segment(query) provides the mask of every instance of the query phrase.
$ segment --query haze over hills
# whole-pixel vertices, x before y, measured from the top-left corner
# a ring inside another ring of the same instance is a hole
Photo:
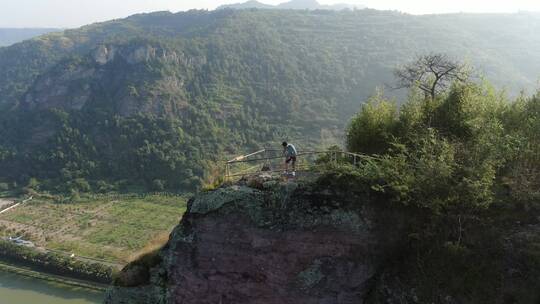
[[[226,8],[233,9],[295,9],[304,10],[302,9],[313,10],[319,9],[328,10],[358,9],[366,8],[364,5],[341,4],[327,5],[322,5],[315,0],[293,0],[276,5],[271,5],[262,3],[255,0],[252,0],[242,3],[231,4],[219,6],[218,9],[224,9]]]
[[[16,28],[0,28],[0,47],[11,45],[15,43],[20,42],[27,39],[33,38],[40,35],[56,31],[59,29],[45,28],[24,28],[20,29]]]
[[[44,186],[63,191],[92,187],[126,187],[133,185],[156,189],[194,190],[211,174],[215,162],[228,155],[289,139],[296,142],[300,149],[337,143],[347,122],[376,87],[393,81],[393,68],[410,60],[417,54],[440,52],[468,60],[490,80],[516,94],[522,89],[535,90],[540,67],[540,17],[528,14],[482,15],[461,14],[416,16],[373,10],[344,11],[274,10],[218,10],[144,14],[47,35],[0,49],[0,171],[0,179],[26,183],[31,176],[43,181]]]

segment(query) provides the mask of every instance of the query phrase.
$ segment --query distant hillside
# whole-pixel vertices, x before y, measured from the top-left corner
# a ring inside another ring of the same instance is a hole
[[[262,3],[255,0],[251,0],[243,3],[238,3],[219,6],[218,9],[227,9],[225,8],[234,9],[270,9],[275,8],[275,6]]]
[[[5,46],[11,45],[22,41],[28,39],[33,38],[37,36],[55,31],[58,31],[58,29],[42,28],[38,28],[34,29],[30,28],[19,29],[11,28],[0,28],[0,47]]]
[[[469,61],[490,80],[515,95],[522,89],[535,90],[540,69],[540,16],[527,14],[489,15],[460,14],[419,16],[371,10],[344,11],[272,10],[219,10],[145,14],[51,34],[0,49],[0,180],[26,182],[33,176],[48,186],[57,185],[65,190],[93,187],[140,185],[154,189],[195,189],[212,176],[210,168],[218,161],[232,154],[289,139],[302,149],[329,145],[340,141],[342,130],[364,100],[374,92],[377,86],[392,83],[394,68],[419,54],[436,51]]]
[[[362,9],[366,7],[363,5],[339,4],[329,5],[323,5],[319,4],[316,0],[294,0],[287,2],[282,3],[278,5],[270,5],[259,2],[255,0],[251,0],[246,2],[226,5],[222,5],[217,9],[223,9],[227,8],[232,9],[285,9],[314,10],[318,9],[329,10],[358,9]]]

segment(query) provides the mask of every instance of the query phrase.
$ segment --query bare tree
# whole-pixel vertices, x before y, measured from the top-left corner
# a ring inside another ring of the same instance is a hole
[[[420,56],[414,61],[395,70],[394,73],[397,79],[397,85],[396,89],[405,88],[411,88],[416,87],[425,93],[427,97],[431,97],[432,101],[439,94],[444,91],[454,82],[464,82],[471,76],[471,70],[467,65],[458,61],[454,61],[444,54],[430,54]]]

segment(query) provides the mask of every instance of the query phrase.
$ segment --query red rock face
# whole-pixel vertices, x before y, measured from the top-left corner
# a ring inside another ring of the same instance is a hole
[[[367,231],[352,234],[330,227],[318,227],[321,229],[305,230],[275,231],[254,227],[250,220],[237,214],[231,214],[223,216],[208,216],[191,221],[191,235],[195,236],[193,243],[176,248],[172,267],[169,271],[170,300],[174,303],[256,303],[264,304],[301,303],[361,303],[369,289],[369,281],[377,270],[380,257],[376,255],[379,249],[376,242]]]
[[[536,257],[531,255],[540,243],[540,224],[519,225],[500,235],[501,229],[481,222],[470,226],[468,238],[480,243],[481,252],[473,253],[476,248],[470,247],[465,260],[455,254],[455,249],[446,254],[435,246],[427,248],[428,253],[413,250],[407,245],[410,228],[426,221],[420,210],[382,202],[373,197],[329,191],[275,186],[274,190],[256,190],[245,187],[232,187],[202,194],[191,201],[188,212],[173,233],[167,246],[157,255],[133,263],[124,269],[115,285],[106,294],[105,304],[248,304],[331,304],[432,303],[450,304],[467,303],[539,303]],[[456,274],[466,267],[477,271],[457,293],[453,286],[448,289],[445,279],[455,284]],[[460,292],[475,287],[474,294]],[[492,246],[500,241],[505,247]],[[508,217],[504,215],[504,225],[508,225]]]
[[[131,271],[146,281],[139,284],[124,282],[111,289],[107,295],[106,304],[172,303],[183,304],[281,304],[285,303],[330,304],[361,304],[374,287],[377,275],[382,271],[382,266],[402,248],[408,217],[398,208],[385,208],[383,204],[361,200],[352,196],[337,196],[329,191],[320,191],[316,193],[309,189],[300,189],[289,184],[261,191],[246,187],[230,187],[202,194],[193,199],[181,223],[173,232],[167,246],[160,252],[160,263],[148,265],[148,272],[140,271],[141,263],[126,267],[124,273]]]

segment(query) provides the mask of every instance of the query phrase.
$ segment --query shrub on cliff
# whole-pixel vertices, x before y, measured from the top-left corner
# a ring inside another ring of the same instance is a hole
[[[504,124],[514,140],[518,148],[506,166],[502,178],[504,186],[508,188],[512,199],[527,205],[536,204],[540,198],[540,96],[540,92],[529,98],[522,96],[505,112],[503,118]]]
[[[456,172],[455,149],[446,139],[439,137],[436,131],[428,128],[425,132],[409,139],[408,145],[397,143],[393,143],[393,149],[387,154],[380,158],[378,165],[380,169],[379,183],[374,185],[373,189],[384,192],[388,191],[392,193],[402,202],[408,204],[413,203],[434,209],[450,204],[455,200],[455,194],[452,185],[454,176]]]
[[[426,105],[427,101],[418,100],[414,96],[395,113],[396,106],[379,96],[375,101],[371,100],[351,122],[347,135],[348,148],[355,152],[378,153],[375,163],[362,164],[356,169],[359,174],[370,181],[372,189],[389,194],[405,204],[415,204],[435,210],[448,207],[470,208],[485,207],[494,201],[496,191],[501,185],[501,180],[510,185],[512,195],[530,197],[529,193],[539,193],[532,190],[540,179],[540,142],[537,135],[540,130],[540,103],[537,96],[519,101],[523,104],[513,104],[490,86],[471,83],[453,85],[448,92]],[[523,181],[523,175],[528,177],[528,183]]]
[[[382,92],[378,92],[375,96],[372,97],[362,106],[362,110],[352,119],[347,131],[347,148],[351,151],[361,152],[371,154],[386,152],[390,145],[390,143],[397,130],[397,126],[398,111],[397,106],[394,102],[384,99]]]

